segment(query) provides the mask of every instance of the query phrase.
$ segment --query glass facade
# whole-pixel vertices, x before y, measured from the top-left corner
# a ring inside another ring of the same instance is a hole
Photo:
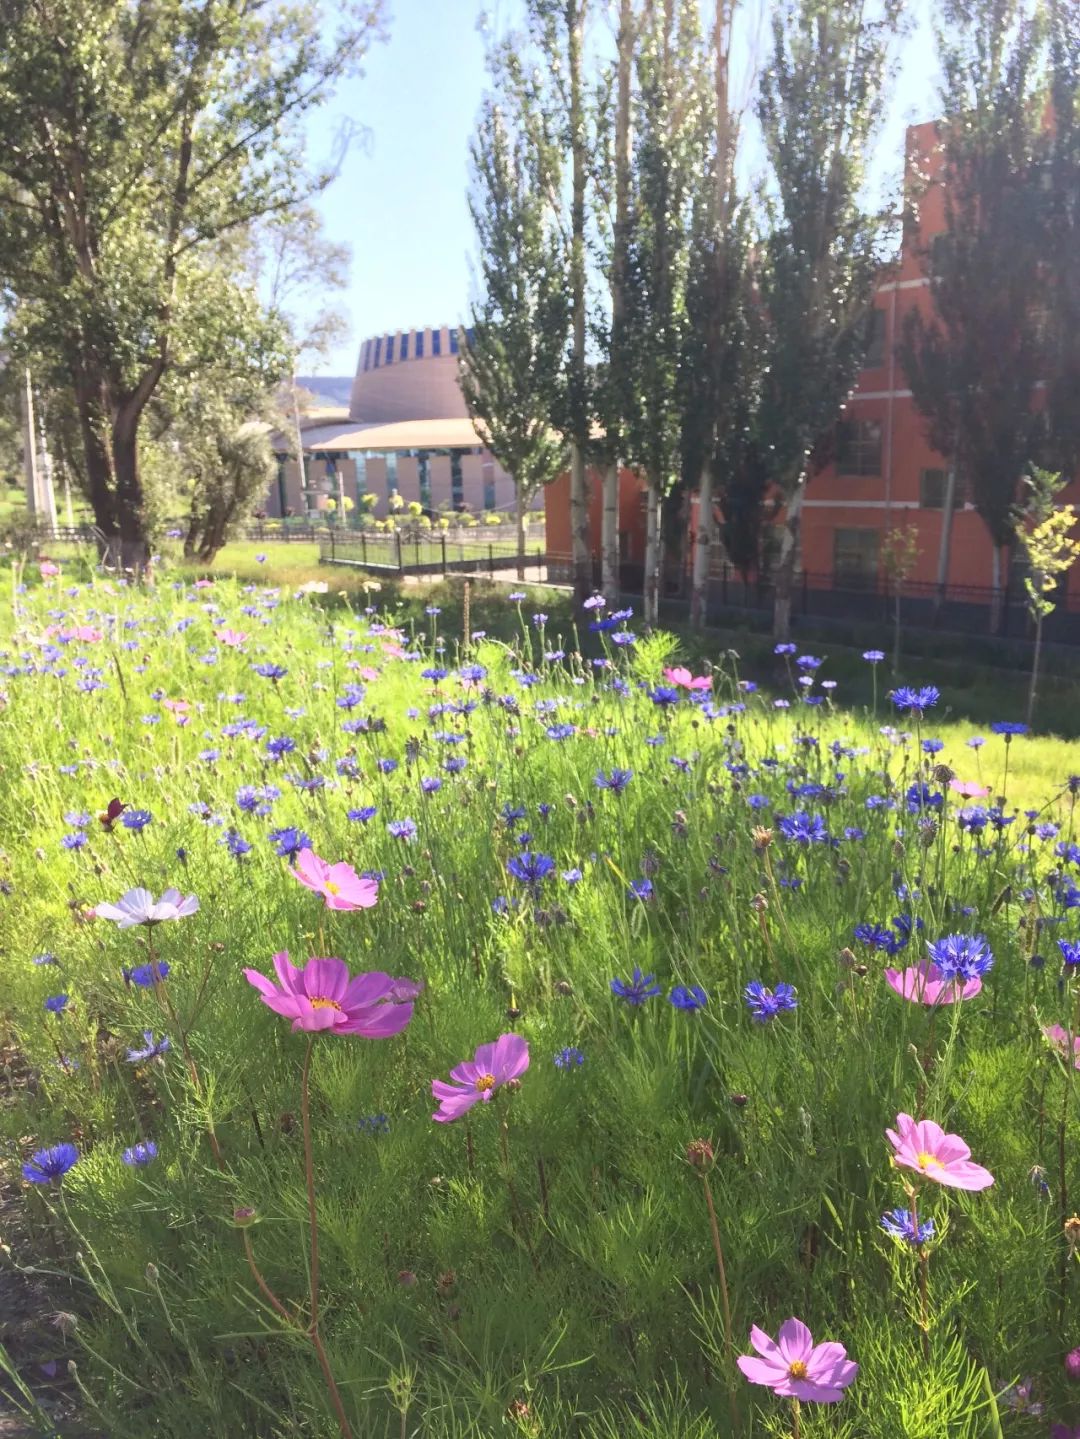
[[[382,338],[380,337],[375,340],[374,363],[374,368],[379,368],[381,361]]]
[[[409,337],[408,332],[403,332],[400,338],[399,351],[398,357],[400,361],[404,361],[408,359],[408,345]]]
[[[463,503],[462,451],[456,450],[451,452],[451,503],[454,510],[459,509]]]
[[[386,336],[385,360],[385,364],[390,366],[393,362],[394,356],[394,336]]]
[[[388,498],[396,491],[398,479],[398,452],[388,452],[385,455],[386,469],[387,494]]]
[[[426,510],[431,508],[431,491],[430,458],[427,452],[422,451],[417,453],[419,493],[420,504]]]
[[[414,351],[414,358],[423,358],[424,354],[424,342],[425,338],[424,331],[415,332]]]
[[[459,353],[459,345],[458,332],[456,328],[451,327],[449,330],[449,346],[450,354],[455,355]]]
[[[432,330],[431,335],[431,353],[434,355],[442,355],[442,330]]]

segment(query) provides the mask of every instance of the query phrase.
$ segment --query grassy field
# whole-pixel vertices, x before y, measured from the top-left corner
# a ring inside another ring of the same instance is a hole
[[[756,671],[719,653],[682,671],[678,639],[587,614],[573,618],[487,595],[471,611],[468,638],[427,594],[308,595],[231,580],[162,582],[150,593],[64,578],[15,593],[4,611],[2,877],[6,1179],[23,1215],[5,1252],[14,1272],[50,1293],[8,1357],[30,1425],[53,1433],[61,1390],[82,1407],[78,1430],[124,1439],[259,1436],[534,1436],[852,1439],[1023,1439],[1080,1422],[1067,1356],[1080,1344],[1070,1222],[1080,1187],[1078,1086],[1062,1057],[1080,1032],[1074,748],[948,718],[949,692],[887,700],[878,674],[876,712],[845,711],[832,657],[799,651]],[[746,1356],[792,1315],[848,1353],[788,1351],[766,1386]],[[907,1144],[901,1114],[936,1122],[971,1146],[973,1171],[930,1129]]]

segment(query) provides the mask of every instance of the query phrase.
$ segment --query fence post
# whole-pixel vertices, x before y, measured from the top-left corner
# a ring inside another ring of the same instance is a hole
[[[804,566],[802,574],[803,606],[803,614],[808,614],[808,571]]]
[[[336,558],[335,537],[335,533],[333,529],[330,530],[330,542],[331,562],[333,563]]]
[[[395,529],[395,534],[397,561],[397,566],[399,574],[403,572],[402,547],[400,530]]]
[[[441,563],[442,573],[444,577],[447,573],[446,540],[445,532],[441,532],[440,536],[441,550]]]
[[[489,577],[493,577],[494,571],[493,546],[489,541],[488,549]]]
[[[414,537],[414,563],[418,569],[420,565],[419,552],[419,539]]]
[[[537,546],[536,554],[537,582],[541,583],[543,579],[543,549],[539,546]]]

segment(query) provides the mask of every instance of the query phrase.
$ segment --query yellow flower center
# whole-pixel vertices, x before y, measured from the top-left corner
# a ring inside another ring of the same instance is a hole
[[[324,1009],[329,1008],[342,1013],[341,1006],[334,1000],[324,997],[310,997],[310,1003],[313,1009]]]
[[[483,1093],[492,1090],[495,1086],[496,1081],[493,1075],[489,1074],[484,1074],[477,1077],[475,1084],[475,1089],[479,1092]]]
[[[336,882],[330,881],[326,881],[324,886],[326,891],[331,895],[337,895],[340,891],[340,887]]]
[[[922,1170],[941,1167],[941,1162],[935,1157],[924,1151],[918,1153],[916,1157],[918,1166]]]
[[[807,1375],[807,1365],[802,1361],[794,1361],[789,1366],[789,1376],[793,1379],[804,1379]]]

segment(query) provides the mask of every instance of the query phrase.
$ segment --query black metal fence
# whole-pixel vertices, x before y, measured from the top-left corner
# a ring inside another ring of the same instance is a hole
[[[399,575],[446,575],[452,573],[515,573],[519,565],[515,540],[451,539],[445,533],[401,532],[368,534],[331,532],[320,538],[320,563],[352,566],[372,572]],[[546,555],[542,545],[526,552],[525,573],[539,582],[545,577]]]

